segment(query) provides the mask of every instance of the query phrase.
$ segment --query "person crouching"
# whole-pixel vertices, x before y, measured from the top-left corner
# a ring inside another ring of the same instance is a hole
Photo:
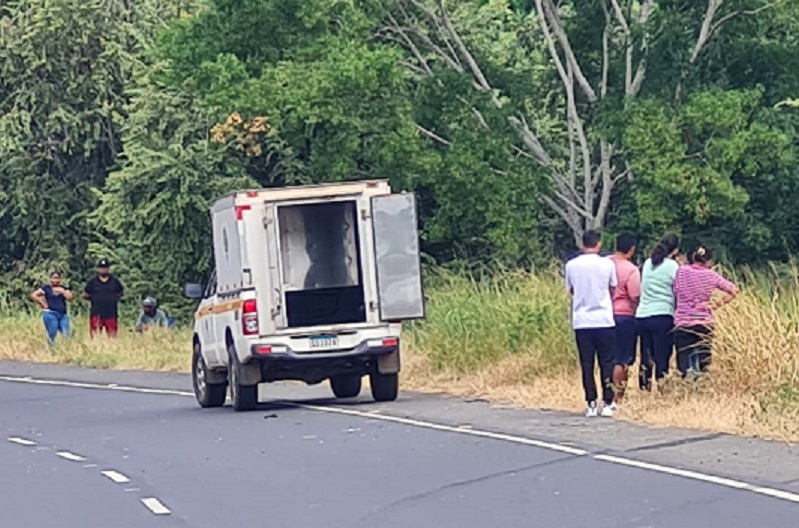
[[[142,309],[140,313],[135,326],[135,330],[138,334],[153,328],[164,328],[168,327],[168,320],[164,312],[158,308],[157,301],[151,297],[147,297],[142,303]]]

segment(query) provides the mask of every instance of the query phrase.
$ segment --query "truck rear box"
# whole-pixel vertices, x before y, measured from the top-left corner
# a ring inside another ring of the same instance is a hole
[[[313,329],[370,326],[424,317],[424,303],[419,252],[415,197],[411,194],[392,194],[386,181],[369,181],[239,192],[216,202],[212,209],[219,290],[220,295],[234,295],[243,290],[254,289],[259,307],[259,328],[263,335],[301,332]]]

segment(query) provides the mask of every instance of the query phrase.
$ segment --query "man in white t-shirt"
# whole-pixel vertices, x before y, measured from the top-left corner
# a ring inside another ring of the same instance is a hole
[[[572,296],[572,322],[581,365],[583,386],[587,405],[586,416],[593,417],[598,415],[597,400],[598,396],[594,371],[597,359],[599,364],[601,377],[603,401],[602,416],[613,416],[613,376],[615,352],[615,325],[612,298],[613,289],[617,286],[617,277],[614,263],[609,259],[599,255],[602,245],[600,234],[592,230],[587,230],[582,237],[583,253],[569,261],[565,268],[565,277],[567,288]]]

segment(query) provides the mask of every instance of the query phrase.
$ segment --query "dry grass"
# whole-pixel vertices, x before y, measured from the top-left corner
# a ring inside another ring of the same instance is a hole
[[[583,397],[575,349],[568,326],[568,298],[555,272],[536,276],[513,274],[491,283],[480,283],[457,277],[440,277],[434,282],[435,294],[431,296],[428,322],[409,329],[410,347],[404,358],[404,387],[424,391],[441,391],[463,396],[479,396],[500,402],[529,407],[582,411]],[[799,283],[795,269],[791,268],[787,278],[775,271],[767,276],[748,273],[738,279],[745,284],[743,295],[718,313],[718,337],[715,345],[712,371],[697,383],[687,383],[671,378],[664,384],[662,392],[642,393],[635,388],[638,372],[630,371],[631,384],[619,418],[661,426],[676,426],[799,442]]]
[[[186,371],[190,368],[191,339],[190,334],[184,331],[168,332],[157,332],[142,336],[123,330],[117,339],[109,339],[102,336],[94,339],[88,337],[83,320],[73,321],[76,325],[76,334],[72,339],[59,341],[56,347],[51,349],[46,343],[43,326],[38,317],[0,318],[0,360],[12,360],[42,363],[60,363],[86,367],[108,369],[133,370]]]
[[[485,283],[447,274],[431,278],[428,320],[407,328],[403,361],[403,386],[407,389],[487,398],[494,401],[529,407],[581,411],[583,404],[576,355],[568,322],[568,299],[556,272],[531,275],[515,272]],[[677,426],[799,442],[799,283],[795,269],[786,276],[744,275],[744,295],[719,313],[719,328],[712,372],[695,384],[670,379],[661,392],[641,393],[634,387],[637,374],[631,371],[631,386],[619,418],[661,426]],[[116,340],[88,339],[82,331],[86,325],[78,320],[79,335],[51,350],[45,345],[40,321],[35,317],[0,318],[0,359],[63,363],[100,368],[188,371],[190,334],[186,331],[141,337],[125,332]]]

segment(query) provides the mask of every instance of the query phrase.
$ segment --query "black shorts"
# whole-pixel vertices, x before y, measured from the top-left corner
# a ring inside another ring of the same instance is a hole
[[[634,316],[615,316],[616,343],[615,360],[616,365],[630,366],[635,363],[636,355],[637,338],[638,336],[636,320]]]

